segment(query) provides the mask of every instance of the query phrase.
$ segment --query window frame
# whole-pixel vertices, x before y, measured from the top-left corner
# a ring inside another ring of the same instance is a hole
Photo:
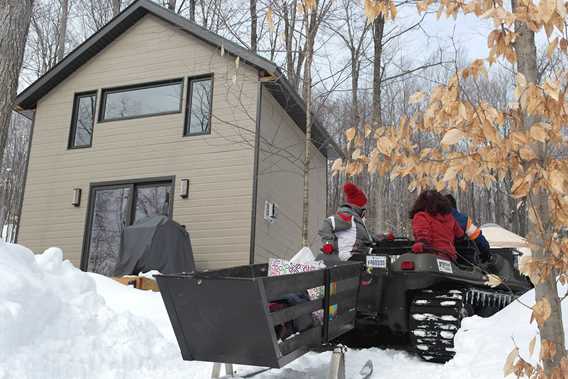
[[[88,148],[92,147],[94,134],[94,129],[96,121],[97,116],[97,112],[98,90],[90,90],[92,91],[87,91],[75,93],[74,96],[72,112],[71,123],[69,131],[69,135],[67,147],[69,151],[70,150]],[[80,99],[84,97],[89,97],[94,95],[95,99],[95,103],[94,112],[92,119],[92,125],[91,138],[89,144],[85,145],[75,146],[76,129],[77,125],[78,110]]]
[[[187,83],[186,100],[186,107],[185,111],[184,120],[183,137],[190,137],[197,136],[210,135],[212,127],[213,100],[214,96],[214,73],[208,73],[201,75],[189,77]],[[207,131],[205,132],[190,133],[189,130],[191,119],[192,91],[193,87],[193,83],[208,79],[211,81],[210,105],[209,109],[208,126]]]
[[[184,79],[185,78],[174,78],[176,79],[171,79],[134,84],[114,87],[110,87],[101,89],[101,100],[99,108],[98,121],[100,123],[128,120],[159,116],[182,113],[183,109]],[[120,92],[126,92],[136,90],[154,88],[172,84],[181,84],[179,105],[177,110],[160,112],[133,116],[123,117],[105,118],[105,111],[107,100],[107,95],[110,94]]]

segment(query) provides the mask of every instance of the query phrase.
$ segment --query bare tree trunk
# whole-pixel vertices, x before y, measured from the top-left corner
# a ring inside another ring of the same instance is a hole
[[[122,0],[112,0],[112,13],[113,17],[114,17],[120,13],[120,11]]]
[[[170,10],[175,12],[176,4],[177,0],[167,0],[167,8]]]
[[[65,44],[66,40],[68,19],[69,9],[69,0],[61,0],[61,13],[59,22],[58,27],[57,52],[57,62],[61,61],[65,55]]]
[[[373,67],[373,83],[372,106],[372,127],[375,131],[382,126],[381,107],[381,90],[382,68],[382,60],[383,40],[385,20],[382,15],[374,20],[373,27],[374,56]],[[385,200],[383,194],[384,178],[379,175],[372,175],[373,184],[371,187],[376,188],[370,195],[371,207],[374,211],[371,215],[375,220],[375,232],[386,232],[385,221]]]
[[[257,39],[258,41],[257,32],[258,21],[257,10],[257,0],[250,0],[250,5],[251,27],[251,49],[253,52],[257,52]]]
[[[14,105],[18,83],[31,17],[33,4],[33,0],[4,0],[0,6],[0,45],[0,89],[0,132],[0,168],[2,167],[4,151],[5,151],[9,128],[11,115]]]
[[[544,373],[546,377],[551,377],[554,369],[559,368],[562,358],[566,356],[564,327],[562,320],[561,305],[557,290],[557,272],[553,271],[540,283],[535,285],[535,298],[537,302],[546,298],[551,308],[550,317],[539,326],[541,341],[548,341],[554,344],[555,351],[551,358],[543,359]],[[523,75],[528,83],[537,83],[537,56],[534,32],[523,22],[515,21],[515,28],[516,37],[514,47],[517,57],[517,71]],[[550,225],[548,204],[546,194],[542,190],[537,193],[529,196],[529,205],[541,218],[541,225],[545,228]],[[535,239],[535,243],[531,253],[535,259],[546,259],[545,242],[545,231],[541,232],[538,224],[531,220],[529,226]],[[537,154],[538,158],[542,161],[547,157],[542,144],[536,142],[532,148]],[[538,120],[525,114],[524,126],[527,130]],[[516,11],[522,6],[518,0],[511,0],[512,10]]]
[[[468,190],[469,206],[468,212],[467,212],[472,219],[472,220],[476,220],[478,219],[476,211],[477,210],[475,204],[475,187],[473,183],[471,183]]]
[[[293,0],[289,10],[287,2],[283,2],[282,8],[284,23],[284,36],[286,55],[286,69],[289,79],[296,90],[299,88],[299,79],[296,73],[294,55],[294,26],[296,22],[297,0]]]
[[[315,38],[317,31],[317,5],[310,12],[306,11],[305,14],[306,19],[305,24],[306,41],[305,52],[306,52],[304,70],[303,91],[303,95],[305,103],[306,113],[306,129],[303,174],[304,175],[303,202],[302,233],[302,246],[309,247],[309,187],[310,183],[309,178],[310,174],[311,154],[312,104],[311,94],[312,88],[312,81],[311,70],[313,59]]]
[[[495,185],[496,186],[494,190],[493,196],[495,205],[494,212],[494,219],[496,223],[504,227],[506,227],[504,224],[504,210],[505,208],[503,200],[503,196],[501,190],[501,186],[498,180]]]
[[[190,21],[195,22],[196,1],[197,0],[190,0],[189,5],[189,9]]]

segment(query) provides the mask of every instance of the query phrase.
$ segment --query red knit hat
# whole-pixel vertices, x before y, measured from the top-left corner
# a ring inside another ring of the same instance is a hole
[[[352,183],[348,182],[344,185],[343,189],[345,196],[345,200],[348,204],[353,205],[360,208],[364,207],[367,203],[367,198],[364,192],[358,187]]]

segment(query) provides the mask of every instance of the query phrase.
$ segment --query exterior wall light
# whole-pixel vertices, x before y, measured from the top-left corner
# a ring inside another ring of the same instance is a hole
[[[81,192],[82,192],[81,188],[74,188],[73,191],[73,196],[72,205],[76,207],[78,207],[80,206],[81,198]]]
[[[181,179],[180,182],[180,197],[186,199],[189,197],[189,186],[190,182],[189,179]]]

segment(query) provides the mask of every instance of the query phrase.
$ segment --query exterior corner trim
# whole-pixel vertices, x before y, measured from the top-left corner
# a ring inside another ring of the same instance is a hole
[[[262,102],[262,90],[263,86],[259,79],[257,89],[257,102],[255,135],[254,154],[253,177],[252,199],[251,220],[251,227],[250,250],[249,263],[254,265],[255,257],[256,231],[257,212],[258,192],[258,176],[259,170],[260,140],[261,124]]]

